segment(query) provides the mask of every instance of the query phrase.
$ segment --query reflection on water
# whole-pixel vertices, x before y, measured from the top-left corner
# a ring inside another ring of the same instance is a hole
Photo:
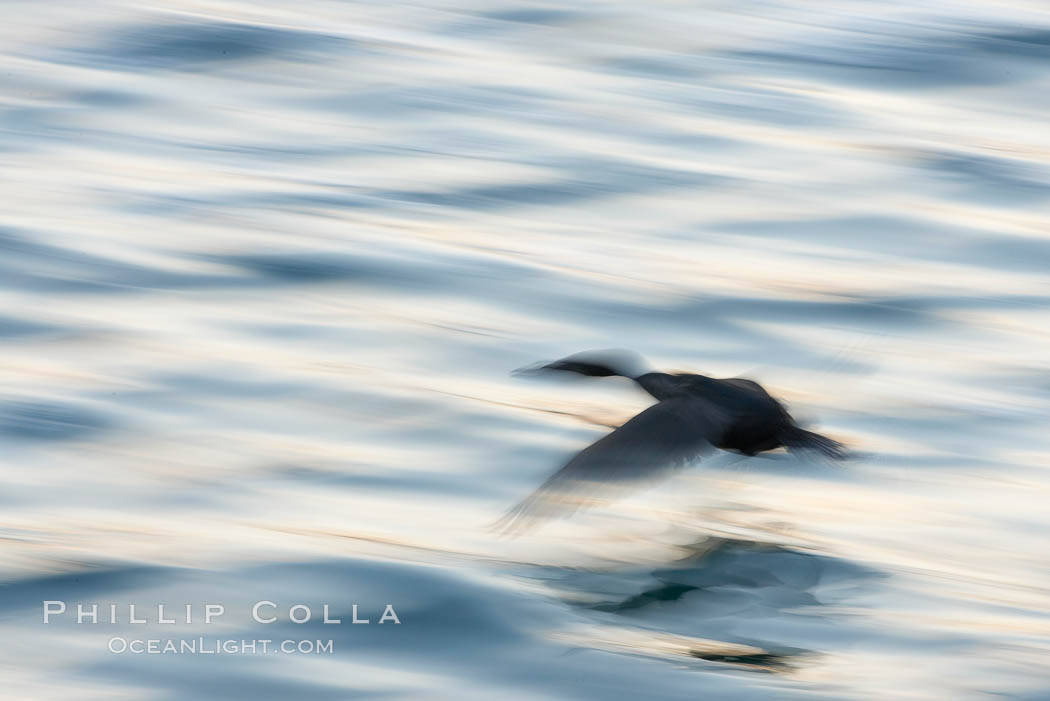
[[[345,3],[311,0],[305,3],[171,2],[158,5],[14,2],[0,33],[0,144],[5,204],[0,230],[0,433],[3,459],[0,664],[10,698],[581,698],[1042,698],[1050,686],[1050,571],[1046,564],[1050,309],[1050,134],[1047,130],[1050,18],[1039,3],[724,2],[636,4]],[[485,528],[577,449],[644,408],[648,400],[624,381],[577,385],[517,381],[508,372],[534,360],[603,347],[630,347],[665,368],[753,377],[866,458],[838,469],[779,456],[730,464],[718,458],[631,499],[510,541]],[[112,655],[105,648],[113,635],[189,639],[201,636],[333,639],[334,656]],[[158,603],[224,604],[221,624],[42,624],[40,602],[136,604],[154,620]],[[299,603],[346,618],[394,603],[401,625],[292,624],[286,607]],[[246,610],[263,598],[285,607],[274,625],[253,624]]]

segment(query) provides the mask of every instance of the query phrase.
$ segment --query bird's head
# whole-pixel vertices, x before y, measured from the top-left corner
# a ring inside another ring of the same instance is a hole
[[[554,371],[569,372],[592,377],[622,376],[632,378],[638,377],[651,371],[648,364],[639,354],[627,350],[613,349],[581,352],[553,362],[543,362],[515,371],[516,375],[531,375]]]

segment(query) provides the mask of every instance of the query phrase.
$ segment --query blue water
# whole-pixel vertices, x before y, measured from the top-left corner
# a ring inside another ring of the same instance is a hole
[[[0,38],[0,354],[0,666],[7,699],[1030,699],[1050,698],[1050,441],[1045,430],[1050,401],[1050,14],[1041,2],[527,3],[182,2],[153,4],[8,2]],[[646,406],[646,396],[622,380],[563,382],[512,378],[511,369],[586,349],[632,347],[661,368],[753,377],[863,458],[837,468],[780,455],[734,462],[718,456],[649,491],[508,540],[489,526],[573,453]],[[112,638],[332,640],[332,654],[114,654]],[[118,606],[117,623],[75,623],[76,603]],[[192,622],[159,623],[158,606],[193,608]],[[260,625],[249,614],[255,601],[274,601],[277,622]],[[311,607],[310,623],[288,620],[295,604]],[[44,625],[44,600],[69,608]],[[216,622],[202,622],[206,604],[226,607]],[[388,603],[401,623],[377,621]],[[320,622],[323,604],[342,625]],[[130,623],[130,604],[149,622]]]

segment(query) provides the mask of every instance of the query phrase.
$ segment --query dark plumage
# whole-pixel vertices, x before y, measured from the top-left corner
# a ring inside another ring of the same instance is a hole
[[[570,372],[593,377],[624,376],[632,379],[659,401],[576,455],[570,461],[502,519],[499,526],[508,531],[521,531],[540,519],[571,513],[592,501],[607,499],[626,487],[656,480],[713,449],[735,451],[747,456],[783,447],[793,452],[808,451],[836,460],[847,457],[843,444],[799,427],[784,407],[756,382],[742,378],[716,379],[696,374],[671,374],[650,371],[640,356],[624,351],[597,351],[577,354],[558,361],[520,370],[515,374],[524,375],[552,372]]]

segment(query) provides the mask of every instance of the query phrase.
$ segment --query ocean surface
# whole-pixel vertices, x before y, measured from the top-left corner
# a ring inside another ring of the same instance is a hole
[[[563,699],[1023,699],[1050,699],[1050,7],[1043,1],[480,2],[179,1],[167,3],[7,2],[0,31],[0,667],[5,700]],[[512,369],[590,348],[634,348],[660,368],[758,379],[798,415],[862,456],[837,467],[778,454],[735,462],[719,455],[650,490],[511,539],[490,526],[571,455],[646,406],[649,399],[624,379],[564,381],[511,377]],[[331,642],[330,652],[203,654],[223,639]],[[202,641],[196,654],[114,652],[115,640]],[[99,606],[99,623],[76,619],[76,604]],[[44,624],[45,600],[67,606]],[[207,605],[225,612],[204,623]]]

